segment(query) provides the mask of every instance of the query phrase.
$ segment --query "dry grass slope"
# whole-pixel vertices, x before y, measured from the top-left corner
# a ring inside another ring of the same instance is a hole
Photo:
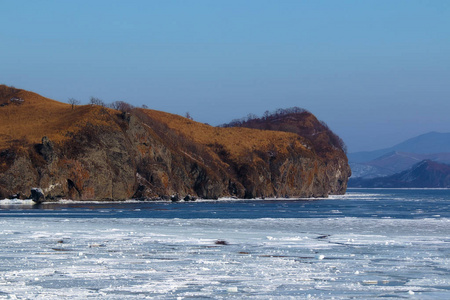
[[[106,125],[111,127],[115,125],[106,118],[102,118],[102,111],[114,111],[109,109],[88,105],[75,106],[73,110],[70,104],[63,103],[43,97],[35,93],[11,88],[0,84],[0,103],[8,103],[0,108],[0,149],[7,147],[14,141],[18,140],[22,143],[39,143],[44,135],[56,143],[69,139],[69,132],[75,133],[88,122],[95,125]],[[141,110],[150,117],[165,124],[170,128],[175,130],[194,142],[204,146],[219,145],[229,153],[232,158],[237,158],[256,150],[273,149],[281,153],[286,152],[286,145],[294,145],[299,148],[304,148],[302,138],[295,134],[276,131],[268,131],[243,128],[224,128],[214,127],[176,115],[153,110]],[[23,99],[23,103],[17,104],[9,102],[12,97]]]
[[[8,147],[14,141],[19,141],[23,144],[30,143],[34,144],[40,142],[43,136],[48,136],[52,141],[57,143],[68,139],[68,132],[76,132],[88,122],[98,124],[112,125],[107,118],[101,116],[103,108],[88,105],[76,106],[73,110],[71,105],[46,98],[32,92],[14,89],[12,92],[11,88],[4,85],[0,85],[0,105],[5,104],[0,107],[0,149]],[[19,103],[11,102],[11,98],[23,99],[23,102]]]
[[[46,98],[32,92],[16,89],[1,85],[0,90],[0,149],[9,148],[12,144],[16,146],[40,143],[43,136],[47,136],[51,141],[57,144],[69,140],[74,133],[86,128],[87,124],[98,126],[112,130],[121,130],[115,121],[110,117],[118,112],[114,110],[97,106],[86,105],[76,106],[73,110],[71,105]],[[148,109],[136,109],[135,112],[143,113],[158,123],[163,124],[178,134],[181,142],[173,145],[180,151],[184,153],[183,146],[193,145],[204,152],[196,154],[216,157],[221,153],[225,153],[227,158],[235,162],[243,162],[249,159],[251,153],[260,152],[276,152],[281,155],[289,152],[288,148],[295,148],[305,156],[311,155],[311,151],[306,148],[307,140],[294,133],[254,129],[239,127],[226,128],[209,126],[177,115]],[[169,138],[168,132],[163,130],[160,138]],[[23,99],[21,103],[12,103],[10,98]]]
[[[159,111],[151,110],[143,110],[148,116],[165,124],[170,128],[179,132],[183,135],[191,139],[196,143],[206,146],[220,145],[225,150],[229,153],[232,159],[237,160],[249,153],[257,150],[264,151],[271,149],[281,153],[286,153],[288,145],[294,146],[298,149],[302,149],[306,152],[310,152],[303,145],[303,139],[296,134],[277,131],[270,131],[237,127],[231,128],[226,128],[216,127],[193,121],[183,117]]]

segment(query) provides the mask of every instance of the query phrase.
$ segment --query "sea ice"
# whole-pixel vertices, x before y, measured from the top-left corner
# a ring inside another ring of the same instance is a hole
[[[0,253],[0,298],[59,299],[99,297],[109,299],[139,299],[143,298],[172,299],[179,297],[196,298],[293,298],[348,298],[397,297],[444,298],[448,295],[450,256],[450,222],[446,219],[420,219],[416,220],[355,218],[327,219],[194,219],[184,220],[180,219],[54,218],[14,218],[2,217],[0,221],[0,242],[2,246]],[[226,241],[226,244],[216,244],[217,240]]]

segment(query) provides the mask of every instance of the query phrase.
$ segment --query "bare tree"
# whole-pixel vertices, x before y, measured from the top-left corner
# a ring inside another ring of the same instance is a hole
[[[109,105],[109,107],[122,112],[130,112],[134,107],[134,106],[130,104],[123,101],[115,101]]]
[[[103,100],[99,99],[100,98],[91,97],[89,103],[92,105],[105,106],[105,102],[104,104]]]
[[[193,120],[193,118],[188,111],[187,113],[186,111],[185,118],[186,118],[190,120]]]
[[[72,107],[72,111],[73,110],[75,105],[79,105],[80,104],[80,100],[79,102],[78,100],[73,98],[69,98],[68,101],[68,105],[69,103]]]
[[[247,121],[255,120],[258,119],[258,116],[254,114],[250,113],[247,115]]]

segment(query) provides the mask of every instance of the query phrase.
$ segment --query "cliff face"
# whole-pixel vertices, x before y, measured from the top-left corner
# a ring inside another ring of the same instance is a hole
[[[97,106],[72,106],[47,99],[33,93],[0,86],[0,112],[4,117],[0,121],[0,198],[16,196],[29,197],[31,188],[40,187],[48,201],[62,198],[86,200],[145,198],[155,198],[173,195],[183,198],[187,195],[204,198],[235,196],[240,198],[265,197],[306,197],[345,193],[346,186],[350,171],[345,154],[341,148],[329,141],[329,131],[315,132],[314,139],[293,131],[288,132],[242,128],[216,128],[174,115],[150,110],[135,109],[125,113]],[[296,120],[285,118],[300,128],[309,128],[311,122],[318,122],[313,115],[296,116]],[[11,98],[23,100],[14,103]],[[308,124],[301,123],[304,118]]]

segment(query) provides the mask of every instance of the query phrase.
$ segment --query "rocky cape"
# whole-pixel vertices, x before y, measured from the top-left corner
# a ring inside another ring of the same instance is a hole
[[[33,197],[41,201],[55,201],[59,199],[90,200],[158,199],[191,200],[197,197],[212,199],[223,197],[251,198],[260,197],[325,197],[331,194],[344,194],[351,173],[342,142],[324,123],[320,122],[309,112],[302,110],[281,110],[240,126],[214,127],[175,115],[157,111],[123,106],[117,110],[97,105],[84,105],[74,106],[48,99],[34,93],[0,85],[0,199],[9,197],[29,198],[33,189]]]

